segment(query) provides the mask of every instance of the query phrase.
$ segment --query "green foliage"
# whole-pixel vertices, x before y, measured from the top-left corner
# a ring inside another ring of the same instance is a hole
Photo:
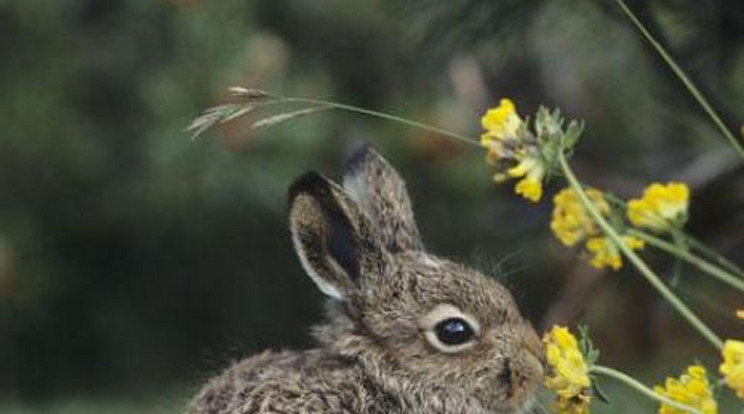
[[[586,361],[589,366],[595,365],[599,357],[599,350],[595,348],[592,342],[589,332],[589,328],[585,325],[581,325],[578,327],[579,333],[579,348]]]
[[[550,110],[544,106],[540,106],[536,114],[534,124],[535,131],[539,145],[541,155],[546,165],[550,166],[549,171],[549,177],[559,172],[558,163],[558,156],[560,152],[568,155],[572,154],[574,146],[576,145],[583,132],[583,121],[571,120],[564,130],[565,121],[559,109]]]

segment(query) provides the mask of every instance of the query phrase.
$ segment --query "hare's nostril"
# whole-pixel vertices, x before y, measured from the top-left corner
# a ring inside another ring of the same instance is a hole
[[[506,359],[504,363],[504,367],[499,376],[499,382],[504,385],[504,386],[507,391],[507,398],[511,398],[514,394],[513,373],[511,366],[510,360]]]
[[[503,379],[505,383],[511,385],[513,374],[511,367],[511,363],[509,359],[506,359],[504,366],[504,368],[501,374],[502,378]]]

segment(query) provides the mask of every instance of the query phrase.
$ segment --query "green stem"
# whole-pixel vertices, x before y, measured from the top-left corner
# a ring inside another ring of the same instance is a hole
[[[744,278],[744,272],[738,266],[721,255],[694,237],[680,231],[678,233],[684,242],[700,252],[710,260],[724,268],[729,272],[735,274],[740,278]]]
[[[672,234],[675,239],[678,238],[683,243],[698,251],[704,258],[723,268],[730,273],[744,279],[744,271],[735,264],[693,236],[681,230],[674,230]],[[627,208],[627,204],[623,199],[608,193],[604,197],[612,204],[623,210]]]
[[[602,230],[622,252],[647,280],[659,293],[666,300],[705,338],[719,350],[723,347],[721,339],[680,300],[661,280],[648,266],[643,260],[624,243],[619,235],[595,208],[568,164],[564,155],[561,151],[558,156],[559,163],[569,184],[578,196],[582,204]]]
[[[633,229],[629,229],[628,234],[634,236],[655,247],[679,258],[695,266],[702,271],[735,288],[744,293],[744,281],[733,276],[727,272],[705,260],[687,251],[681,249],[672,243],[646,233]]]
[[[678,258],[674,261],[672,271],[672,277],[668,284],[674,289],[678,286],[682,271],[682,262]],[[672,233],[673,245],[678,249],[689,253],[689,249],[688,247],[681,238],[678,233]]]
[[[688,90],[694,98],[712,120],[724,137],[741,157],[744,158],[744,149],[741,144],[734,135],[723,122],[704,96],[681,68],[677,64],[658,41],[650,34],[646,28],[628,7],[623,0],[615,0],[624,13],[663,59]]]
[[[282,99],[286,102],[295,102],[326,105],[336,109],[363,114],[399,123],[410,127],[422,129],[455,139],[476,146],[480,147],[479,142],[471,137],[466,136],[458,133],[411,120],[386,113],[367,109],[345,104],[315,99],[290,97]]]
[[[605,366],[595,365],[590,370],[591,373],[597,374],[612,378],[620,382],[621,382],[649,398],[681,410],[696,414],[704,414],[695,408],[677,402],[655,392],[637,380],[622,372]]]

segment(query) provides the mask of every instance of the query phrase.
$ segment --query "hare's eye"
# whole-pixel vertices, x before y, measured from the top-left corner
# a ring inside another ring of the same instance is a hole
[[[450,304],[445,303],[437,306],[421,319],[420,325],[429,344],[439,351],[445,353],[458,353],[469,349],[475,344],[480,331],[480,327],[476,318],[469,314]]]
[[[438,340],[445,345],[452,346],[461,345],[469,341],[474,337],[475,333],[473,329],[468,322],[461,318],[453,317],[455,318],[449,318],[437,323],[434,329]]]

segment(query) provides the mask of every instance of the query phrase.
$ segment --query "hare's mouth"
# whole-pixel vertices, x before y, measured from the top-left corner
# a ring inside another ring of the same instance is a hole
[[[498,381],[505,393],[505,401],[514,407],[517,412],[522,412],[521,409],[531,400],[540,380],[543,375],[543,369],[541,361],[539,357],[528,351],[526,352],[516,361],[512,359],[506,359],[503,364],[503,368],[498,377]]]

